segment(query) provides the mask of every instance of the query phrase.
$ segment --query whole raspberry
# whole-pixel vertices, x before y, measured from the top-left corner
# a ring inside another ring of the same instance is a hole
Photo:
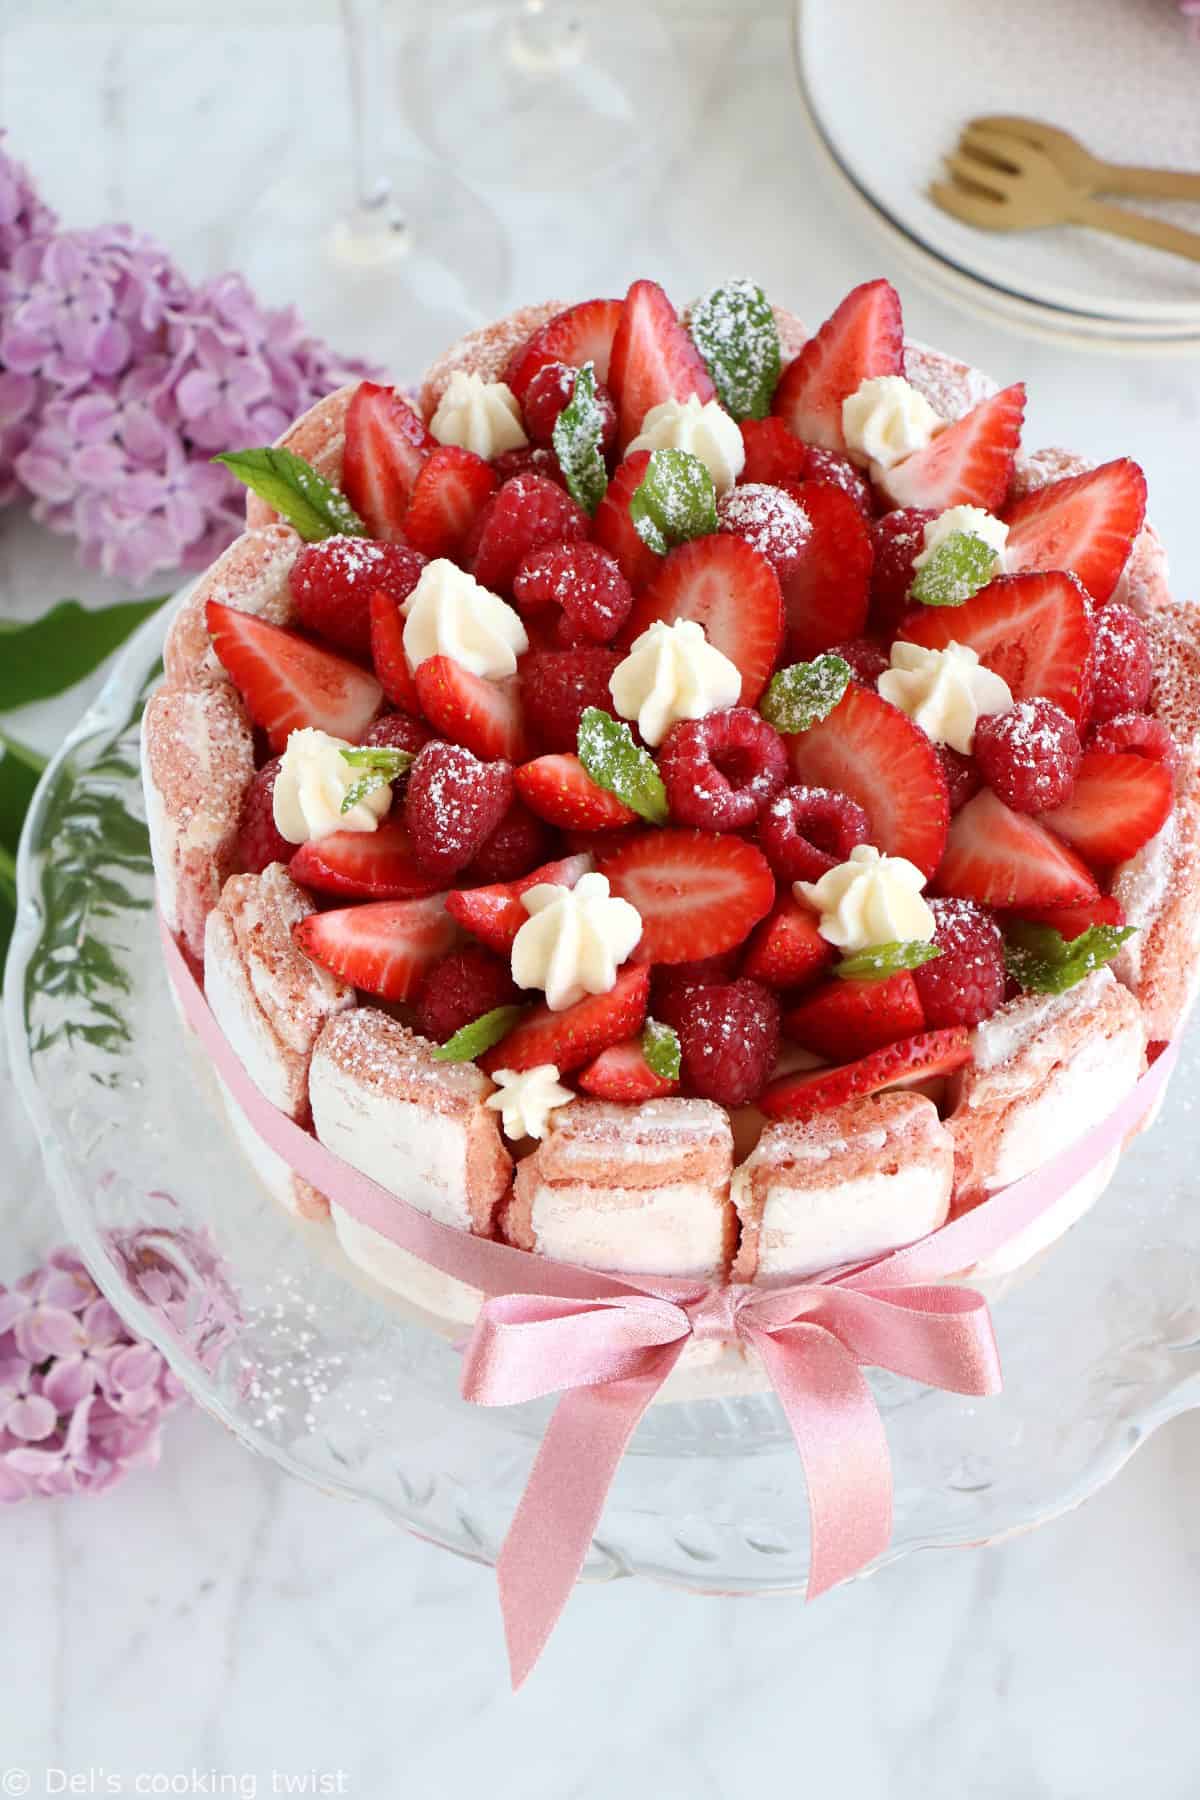
[[[1019,701],[1006,712],[981,718],[975,729],[974,754],[981,777],[1011,810],[1023,813],[1039,813],[1065,803],[1073,788],[1082,753],[1078,731],[1069,716],[1053,702],[1041,698]]]
[[[425,725],[402,712],[397,711],[384,714],[371,725],[361,740],[364,745],[376,746],[408,750],[415,755],[430,739],[430,731]]]
[[[986,908],[966,899],[934,898],[928,901],[936,921],[934,941],[942,954],[913,971],[928,1029],[941,1029],[959,1025],[972,1026],[991,1016],[1003,1002],[1006,986],[1003,936],[997,923]]]
[[[551,858],[552,835],[550,828],[527,809],[521,801],[515,799],[504,817],[479,850],[465,878],[466,883],[482,885],[516,880]]]
[[[860,637],[833,646],[826,654],[838,656],[849,664],[854,679],[862,685],[874,689],[879,676],[891,667],[888,653],[876,640],[866,637]]]
[[[1179,748],[1163,721],[1143,713],[1130,712],[1119,715],[1096,726],[1088,739],[1087,749],[1140,754],[1150,759],[1162,762],[1172,773],[1179,767]]]
[[[868,481],[848,458],[838,453],[804,443],[778,418],[772,416],[762,420],[743,420],[740,426],[746,455],[741,478],[744,484],[777,485],[786,482],[813,481],[841,486],[868,519],[873,513],[871,490]]]
[[[609,680],[622,659],[620,653],[598,648],[529,653],[522,660],[518,675],[525,722],[536,733],[546,752],[574,752],[577,747],[579,720],[585,708],[595,707],[612,712]]]
[[[874,555],[870,591],[870,628],[889,640],[893,638],[903,617],[912,608],[908,595],[913,579],[913,562],[924,549],[924,525],[937,517],[935,512],[917,508],[902,508],[885,514],[874,522],[872,529]]]
[[[727,1106],[741,1106],[756,1098],[773,1072],[779,1051],[780,1009],[776,995],[756,981],[744,979],[725,985],[694,989],[678,1028],[684,1076],[691,1093]]]
[[[758,828],[758,843],[780,882],[817,881],[824,874],[848,858],[853,847],[869,840],[870,826],[866,812],[847,795],[825,788],[800,785],[783,789],[766,808]]]
[[[782,581],[799,563],[812,532],[811,520],[800,503],[777,487],[765,484],[750,483],[730,490],[718,503],[718,529],[742,538],[769,560]]]
[[[303,547],[288,577],[300,624],[332,644],[361,656],[370,656],[370,598],[379,589],[403,602],[415,587],[427,559],[408,546],[355,537],[333,536]]]
[[[573,397],[578,369],[556,361],[542,366],[526,389],[522,403],[526,431],[535,444],[551,446],[554,428],[560,413]],[[600,449],[605,455],[614,447],[617,434],[617,414],[611,395],[603,383],[596,381],[595,398],[602,420]]]
[[[505,481],[480,512],[467,541],[464,553],[477,580],[489,590],[504,595],[510,594],[517,569],[528,554],[551,543],[574,541],[588,537],[591,522],[586,512],[552,480],[540,475],[522,474]]]
[[[1092,703],[1091,718],[1095,725],[1126,713],[1143,711],[1148,700],[1152,676],[1152,661],[1148,636],[1142,622],[1131,609],[1119,603],[1109,603],[1095,616]]]
[[[273,807],[273,793],[282,758],[276,757],[267,762],[258,772],[247,790],[243,801],[237,839],[236,856],[239,868],[246,873],[259,873],[273,862],[288,863],[298,847],[282,837],[275,825]]]
[[[565,632],[575,644],[603,644],[612,640],[625,622],[633,602],[632,590],[613,557],[594,543],[580,542],[550,546],[534,553],[523,561],[513,581],[514,601],[522,611],[558,605]]]
[[[680,721],[671,727],[659,751],[659,767],[673,821],[680,825],[719,832],[750,828],[787,779],[787,755],[781,737],[755,710],[737,707],[696,720]]]
[[[934,747],[944,773],[948,790],[951,814],[957,813],[982,787],[983,779],[973,758],[958,751],[946,744],[938,744]]]
[[[429,875],[446,880],[472,861],[507,812],[513,797],[512,765],[503,761],[485,763],[460,746],[435,741],[423,747],[409,773],[405,797],[405,820],[415,856]]]
[[[444,956],[431,965],[421,978],[413,997],[418,1029],[423,1036],[438,1044],[443,1043],[463,1026],[500,1006],[513,1003],[519,995],[507,965],[497,956],[482,947],[468,947]]]
[[[653,970],[651,1015],[678,1030],[694,995],[702,988],[728,985],[734,980],[740,955],[737,949],[692,962],[658,966]]]
[[[532,474],[546,478],[565,488],[565,481],[556,455],[552,449],[533,445],[528,445],[503,452],[489,464],[501,483],[520,475]]]
[[[803,464],[797,474],[786,479],[817,482],[840,487],[854,502],[865,519],[870,521],[874,514],[873,496],[868,480],[849,458],[834,451],[817,446],[805,445]]]

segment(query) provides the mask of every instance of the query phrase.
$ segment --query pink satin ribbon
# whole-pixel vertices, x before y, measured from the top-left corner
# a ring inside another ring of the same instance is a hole
[[[873,1261],[775,1290],[646,1276],[620,1279],[536,1256],[441,1225],[343,1162],[264,1098],[228,1044],[181,952],[163,925],[165,961],[185,1014],[256,1133],[291,1169],[360,1221],[430,1265],[485,1292],[486,1298],[465,1353],[461,1392],[476,1405],[511,1405],[552,1393],[561,1394],[500,1556],[497,1571],[514,1686],[519,1686],[536,1662],[580,1573],[616,1470],[638,1423],[691,1340],[737,1342],[757,1352],[783,1408],[804,1468],[810,1515],[809,1599],[857,1572],[887,1548],[892,1524],[891,1466],[883,1422],[863,1369],[874,1365],[943,1390],[983,1396],[1001,1388],[999,1360],[987,1302],[971,1288],[939,1285],[1001,1249],[1120,1146],[1161,1095],[1179,1053],[1170,1045],[1109,1118],[1049,1163],[920,1241]]]

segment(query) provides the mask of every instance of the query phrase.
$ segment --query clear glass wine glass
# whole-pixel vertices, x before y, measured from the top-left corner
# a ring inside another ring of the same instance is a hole
[[[635,11],[613,10],[592,0],[465,0],[464,5],[431,5],[400,60],[400,81],[407,119],[434,151],[461,172],[489,183],[525,188],[581,187],[643,157],[652,145],[659,155],[669,146],[682,115],[682,74],[669,29],[650,0]]]
[[[243,217],[234,253],[239,266],[262,296],[275,303],[294,302],[311,327],[342,350],[379,362],[396,380],[409,379],[458,333],[502,311],[508,297],[510,261],[507,239],[495,212],[449,168],[416,156],[399,159],[386,151],[383,0],[339,0],[348,88],[349,168],[333,159],[300,165],[266,189]]]

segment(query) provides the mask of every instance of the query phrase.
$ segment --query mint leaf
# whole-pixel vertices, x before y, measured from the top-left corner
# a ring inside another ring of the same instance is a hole
[[[590,514],[594,513],[607,488],[608,476],[601,448],[603,433],[603,416],[595,398],[596,381],[594,364],[589,361],[577,372],[571,398],[560,413],[553,428],[552,443],[569,492],[576,501]]]
[[[793,664],[777,673],[772,679],[758,709],[764,719],[782,733],[793,734],[805,731],[828,716],[841,701],[851,678],[851,668],[842,658],[831,654],[824,654],[810,662]]]
[[[1008,928],[1005,958],[1009,973],[1025,991],[1054,994],[1063,993],[1115,958],[1123,944],[1134,934],[1135,928],[1094,925],[1072,940],[1066,940],[1055,928],[1029,923],[1015,923]]]
[[[691,453],[675,449],[653,450],[642,481],[631,497],[628,513],[641,540],[657,553],[665,556],[672,547],[717,530],[716,494],[712,476],[704,463]]]
[[[693,307],[689,322],[690,335],[705,362],[723,407],[736,419],[762,419],[768,414],[781,369],[780,339],[774,313],[761,288],[742,278],[710,290]]]
[[[473,1061],[503,1039],[512,1030],[523,1010],[521,1006],[509,1005],[493,1009],[458,1030],[447,1041],[432,1051],[433,1059],[451,1062]]]
[[[349,813],[357,804],[382,787],[395,781],[410,768],[415,759],[414,753],[398,747],[366,746],[340,752],[342,759],[354,767],[360,767],[367,771],[361,779],[350,786],[342,800],[340,811],[343,815]]]
[[[601,709],[589,707],[581,715],[577,741],[580,760],[592,780],[650,823],[664,824],[669,816],[664,786],[655,763],[647,751],[635,745],[628,725],[619,722]]]
[[[343,494],[305,460],[284,448],[267,447],[218,455],[211,459],[226,466],[235,476],[282,515],[306,542],[315,542],[333,535],[368,536],[367,528]]]
[[[98,609],[85,609],[74,599],[61,601],[42,617],[30,623],[0,622],[0,713],[65,692],[103,663],[169,596],[163,595],[142,601],[126,602]]]
[[[845,958],[835,965],[833,973],[841,979],[857,982],[868,982],[884,979],[900,972],[917,968],[940,956],[941,949],[931,942],[919,940],[894,941],[872,946]]]
[[[931,554],[928,560],[918,571],[910,589],[911,599],[928,606],[959,606],[992,580],[999,570],[999,557],[994,549],[974,533],[957,531],[950,534]]]
[[[661,1079],[669,1081],[678,1081],[681,1069],[681,1051],[679,1039],[674,1028],[648,1017],[645,1025],[642,1038],[642,1049],[644,1058],[651,1071]]]

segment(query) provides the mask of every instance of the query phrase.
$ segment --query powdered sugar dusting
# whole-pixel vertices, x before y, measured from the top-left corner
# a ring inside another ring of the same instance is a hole
[[[718,504],[719,529],[740,537],[768,559],[777,570],[787,567],[801,554],[812,533],[812,523],[802,505],[777,487],[761,483],[749,483],[731,490]]]

